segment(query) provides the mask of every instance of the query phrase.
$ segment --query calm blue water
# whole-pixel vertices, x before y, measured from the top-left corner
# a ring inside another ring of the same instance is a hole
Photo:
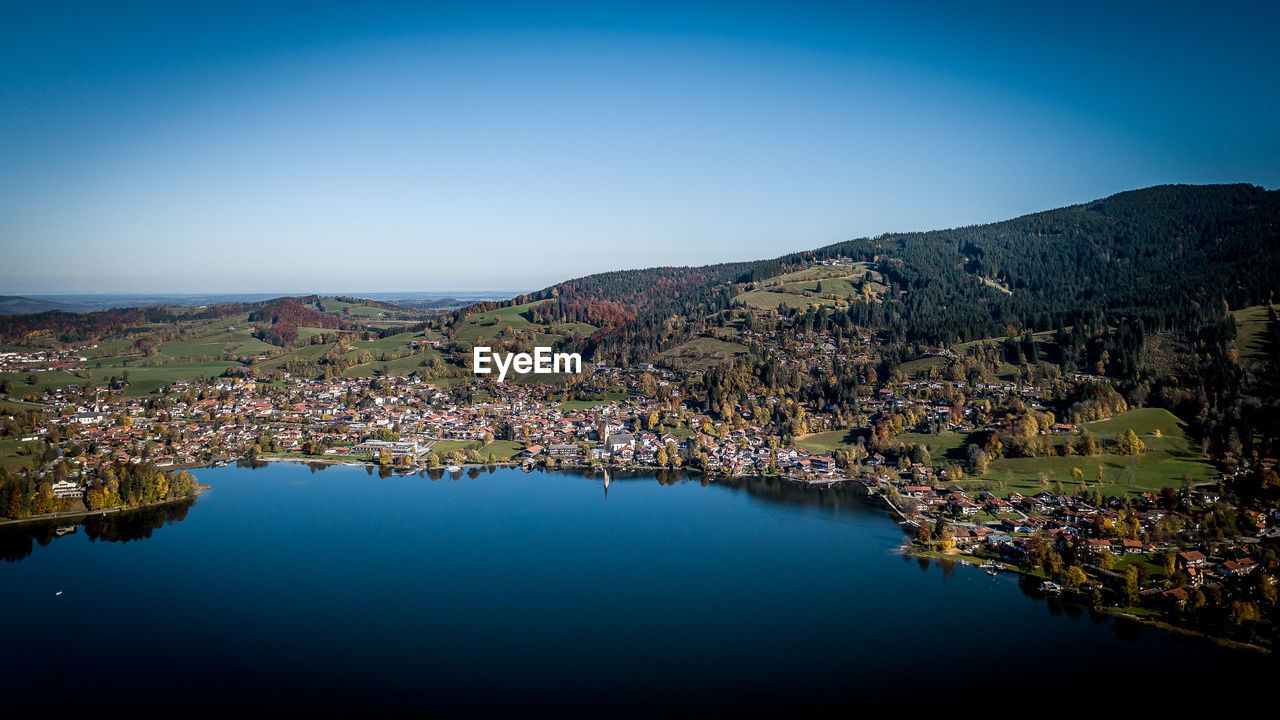
[[[21,696],[65,701],[139,694],[152,699],[252,707],[401,707],[466,711],[557,709],[605,713],[747,709],[811,710],[954,699],[957,692],[999,687],[1014,698],[1053,697],[1087,668],[1122,674],[1121,686],[1168,685],[1180,677],[1248,683],[1274,673],[1275,662],[1031,598],[1010,578],[903,558],[901,532],[883,512],[862,503],[854,491],[811,489],[761,481],[661,483],[651,475],[613,479],[606,496],[601,477],[506,470],[442,478],[368,475],[363,468],[334,467],[318,472],[297,464],[201,470],[199,479],[214,486],[190,507],[88,525],[60,538],[5,537],[0,572],[0,611],[5,619],[0,681]]]

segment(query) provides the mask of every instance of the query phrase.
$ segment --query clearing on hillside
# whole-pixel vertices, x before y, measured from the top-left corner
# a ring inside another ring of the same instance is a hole
[[[703,337],[694,339],[660,353],[658,358],[661,363],[673,368],[684,369],[704,369],[712,367],[735,357],[746,356],[749,351],[745,346],[712,338]]]

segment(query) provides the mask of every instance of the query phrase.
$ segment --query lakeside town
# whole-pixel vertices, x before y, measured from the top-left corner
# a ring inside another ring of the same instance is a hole
[[[1214,626],[1196,626],[1264,648],[1260,608],[1274,606],[1280,514],[1244,508],[1238,523],[1221,501],[1228,482],[1249,472],[1274,472],[1274,459],[1243,460],[1210,475],[1144,491],[1132,470],[1145,448],[1131,429],[1113,442],[1137,447],[1076,447],[1090,437],[1083,415],[1060,423],[1048,406],[1106,379],[1088,374],[985,381],[896,378],[868,383],[852,417],[795,402],[781,394],[745,393],[742,402],[713,415],[702,410],[697,393],[708,371],[661,368],[648,363],[624,369],[598,362],[574,380],[575,394],[595,399],[566,400],[562,386],[476,380],[438,384],[415,376],[315,379],[278,374],[269,382],[234,376],[180,380],[143,396],[129,396],[127,375],[103,387],[51,386],[6,418],[6,434],[20,443],[27,474],[38,479],[31,499],[2,498],[11,519],[110,509],[112,496],[100,488],[108,468],[134,465],[175,472],[244,459],[373,464],[384,474],[495,464],[563,468],[683,469],[714,478],[759,474],[815,486],[855,483],[892,512],[908,536],[907,549],[922,556],[965,559],[994,573],[1008,571],[1036,579],[1041,590],[1144,619],[1178,623],[1220,607]],[[1016,429],[1023,442],[1060,446],[1098,474],[1088,478],[1072,467],[1073,492],[1042,472],[1034,485],[1016,480],[976,481],[998,443]],[[873,338],[809,334],[784,339],[794,345],[790,361],[809,373],[838,362],[874,363]],[[30,376],[84,365],[93,347],[0,354],[0,371]],[[931,459],[929,438],[989,438],[985,444]],[[1131,461],[1127,476],[1107,484],[1104,467],[1093,460],[1111,453]],[[788,415],[798,433],[781,437],[753,420],[772,413]],[[779,343],[784,337],[747,331],[742,342]],[[854,442],[823,449],[821,440],[832,435]],[[1162,439],[1159,428],[1145,434],[1153,445]],[[954,354],[938,347],[936,356],[954,361]]]
[[[1280,633],[1280,95],[1266,79],[1280,67],[1280,3],[1209,4],[701,3],[231,3],[23,3],[6,7],[0,82],[0,246],[0,608],[8,609],[2,707],[10,717],[199,704],[208,712],[523,718],[902,715],[988,705],[997,714],[1107,706],[1124,713],[1185,712],[1191,696],[1243,714],[1268,710]]]

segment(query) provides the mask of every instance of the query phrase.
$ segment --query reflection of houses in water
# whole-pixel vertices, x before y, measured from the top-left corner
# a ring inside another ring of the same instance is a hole
[[[67,526],[61,526],[56,528],[54,532],[56,536],[61,536],[76,533],[78,528],[78,525],[69,525]]]

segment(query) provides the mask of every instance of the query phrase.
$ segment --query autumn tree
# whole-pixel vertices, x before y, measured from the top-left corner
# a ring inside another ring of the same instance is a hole
[[[1077,566],[1073,565],[1067,569],[1066,580],[1067,584],[1072,587],[1078,587],[1087,582],[1087,577],[1083,570]]]

